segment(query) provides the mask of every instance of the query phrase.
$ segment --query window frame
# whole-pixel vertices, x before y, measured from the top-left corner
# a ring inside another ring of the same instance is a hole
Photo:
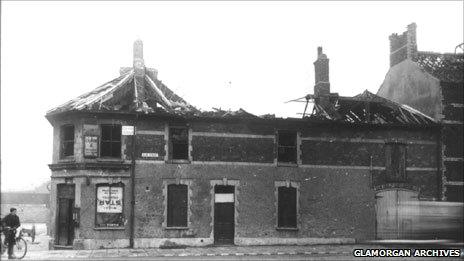
[[[167,155],[168,163],[190,163],[190,156],[191,158],[190,152],[190,148],[191,140],[190,135],[191,137],[191,131],[188,125],[168,125],[167,127],[168,147],[168,151]],[[179,129],[186,130],[187,132],[187,137],[186,144],[187,154],[185,159],[174,159],[173,156],[174,148],[173,144],[173,140],[171,136],[172,131],[171,130],[173,129]]]
[[[119,183],[97,183],[95,186],[95,212],[94,225],[94,229],[101,230],[109,229],[107,230],[115,229],[125,229],[126,225],[125,214],[125,184],[121,182],[117,182]],[[110,190],[110,194],[111,192],[111,188],[114,187],[121,187],[122,189],[122,200],[121,204],[122,209],[121,213],[114,213],[120,215],[121,222],[119,225],[115,226],[98,226],[98,217],[99,213],[103,214],[104,212],[98,212],[98,188],[101,187],[108,187]]]
[[[108,159],[121,159],[122,155],[122,125],[120,124],[100,124],[100,135],[98,152],[99,154],[99,158]],[[111,137],[110,140],[104,140],[103,137],[103,128],[106,127],[111,127],[111,131],[110,133]],[[109,143],[110,145],[110,149],[111,155],[101,155],[104,151],[103,146],[104,143]],[[118,126],[120,135],[119,136],[119,141],[115,140],[113,140],[113,128]],[[113,143],[119,143],[119,155],[117,156],[112,155],[113,149]]]
[[[163,194],[164,198],[163,202],[164,208],[164,216],[163,214],[164,219],[162,225],[163,229],[170,230],[187,230],[191,228],[191,221],[190,219],[192,214],[190,208],[192,203],[191,202],[192,195],[191,188],[192,181],[191,180],[181,179],[166,179],[164,180],[163,181]],[[186,211],[187,211],[186,215],[187,219],[186,226],[168,226],[168,207],[169,201],[168,203],[169,198],[168,197],[169,193],[168,189],[169,185],[183,185],[187,186],[187,206]]]
[[[276,157],[275,159],[278,166],[298,166],[299,162],[299,131],[281,129],[280,130],[276,130]],[[295,156],[294,161],[290,162],[283,161],[279,161],[279,151],[281,147],[286,148],[294,148],[294,150]],[[295,139],[295,145],[293,146],[284,145],[280,145],[280,134],[290,134],[294,135]]]
[[[75,153],[74,154],[75,136],[75,125],[71,124],[65,124],[60,126],[60,143],[59,158],[62,159],[69,159],[74,157]],[[71,127],[72,127],[73,131],[72,132],[72,140],[65,140],[65,129]],[[64,155],[65,150],[65,146],[66,142],[68,144],[72,144],[72,154],[70,155]]]
[[[299,224],[300,216],[300,205],[299,201],[300,193],[300,186],[299,182],[297,182],[286,180],[288,181],[275,181],[275,213],[276,221],[275,226],[276,230],[281,230],[298,231],[300,227],[300,222]],[[282,188],[280,187],[290,188],[294,188],[296,193],[295,198],[295,220],[295,226],[281,226],[281,224],[279,224],[279,188]]]
[[[407,179],[407,170],[406,172],[407,164],[407,143],[398,141],[386,141],[385,144],[385,177],[387,182],[405,182]],[[395,162],[394,156],[398,154],[398,158],[396,160],[399,166],[393,166],[394,160]],[[395,170],[398,170],[398,174],[394,174]]]

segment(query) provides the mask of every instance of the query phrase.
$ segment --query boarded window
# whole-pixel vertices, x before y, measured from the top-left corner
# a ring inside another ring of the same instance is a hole
[[[278,187],[278,228],[297,228],[297,189],[292,187]]]
[[[282,163],[286,163],[297,164],[297,136],[296,132],[284,131],[278,131],[278,143],[277,154],[278,162]]]
[[[188,185],[183,185],[169,184],[168,187],[167,212],[167,227],[187,227],[188,205]]]
[[[171,127],[169,130],[170,152],[170,158],[174,160],[188,160],[188,128],[184,127]]]
[[[400,143],[387,143],[385,148],[386,158],[386,180],[389,182],[402,182],[406,181],[406,144]]]
[[[74,154],[74,125],[65,125],[61,127],[61,144],[60,155],[63,159],[63,157],[73,156]]]
[[[100,156],[103,157],[109,157],[120,158],[121,156],[121,125],[101,125],[101,152]]]
[[[97,185],[96,198],[96,214],[95,227],[119,227],[124,226],[123,204],[124,190],[124,185],[121,183],[117,183],[115,184],[101,184]]]

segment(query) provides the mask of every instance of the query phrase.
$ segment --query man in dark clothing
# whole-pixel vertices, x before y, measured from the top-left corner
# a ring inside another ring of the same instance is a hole
[[[16,244],[15,239],[16,229],[20,226],[20,222],[19,218],[16,214],[17,211],[16,208],[10,208],[10,213],[4,217],[5,218],[1,221],[3,222],[3,226],[8,227],[10,228],[4,228],[5,240],[5,244],[8,244],[8,259],[13,259],[15,258],[14,253],[14,245]]]

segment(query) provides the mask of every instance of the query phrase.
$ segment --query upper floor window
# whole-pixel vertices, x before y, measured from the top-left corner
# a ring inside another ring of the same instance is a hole
[[[106,157],[121,158],[121,125],[101,125],[101,147],[100,145],[101,150],[100,157]]]
[[[170,127],[169,130],[169,155],[170,159],[175,160],[188,160],[189,158],[189,154],[188,147],[189,149],[188,134],[188,128],[186,127]]]
[[[74,154],[74,125],[64,125],[63,127],[62,125],[60,132],[61,140],[60,157],[62,158],[75,155]]]
[[[297,133],[292,131],[278,131],[277,144],[278,142],[277,151],[277,161],[280,163],[284,163],[297,164]]]
[[[392,182],[404,182],[406,179],[406,144],[393,142],[391,143],[386,143],[385,151],[386,155],[386,164],[385,162],[386,170],[386,177],[387,181]]]

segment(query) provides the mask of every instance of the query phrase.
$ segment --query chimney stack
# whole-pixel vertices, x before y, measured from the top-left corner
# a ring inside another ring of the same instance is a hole
[[[315,96],[328,95],[330,94],[329,70],[329,60],[325,54],[323,52],[322,47],[318,47],[317,52],[318,50],[318,55],[317,59],[314,63],[315,71],[315,79],[314,94]]]
[[[138,39],[134,42],[133,49],[133,65],[136,77],[137,76],[144,76],[145,70],[144,66],[143,53],[143,42],[139,39]]]
[[[396,33],[389,36],[390,44],[390,67],[391,67],[407,59],[413,59],[417,52],[416,33],[416,27],[417,27],[415,23],[412,23],[407,26],[407,30],[400,35],[396,34]]]

